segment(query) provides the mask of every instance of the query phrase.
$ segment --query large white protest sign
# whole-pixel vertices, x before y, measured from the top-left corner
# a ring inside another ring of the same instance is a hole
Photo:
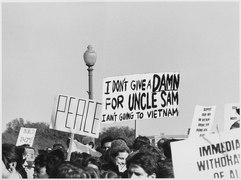
[[[31,148],[32,144],[33,146],[34,139],[36,132],[36,128],[27,128],[21,127],[18,137],[16,144],[16,146],[19,146],[25,144],[29,144]]]
[[[173,72],[175,73],[157,73],[141,74],[124,76],[114,77],[105,78],[103,85],[103,95],[102,118],[102,123],[124,121],[142,119],[148,119],[168,117],[173,117],[178,116],[179,112],[178,106],[179,102],[179,96],[178,92],[180,81],[180,77],[179,73]]]
[[[198,137],[181,141],[171,143],[172,157],[175,178],[180,179],[212,179],[216,178],[221,179],[230,179],[235,178],[239,179],[241,177],[240,158],[240,149],[241,131],[235,128],[234,130],[217,134],[210,134],[203,137]]]
[[[61,131],[82,135],[98,138],[100,129],[101,103],[92,100],[80,98],[72,96],[63,95],[59,95],[55,98],[53,112],[51,118],[50,128],[55,129]]]
[[[234,103],[230,104],[225,104],[225,108],[224,123],[224,131],[229,131],[227,130],[233,129],[239,127],[240,127],[240,107],[239,103]]]
[[[192,121],[192,124],[190,129],[189,138],[192,137],[199,136],[203,136],[210,133],[214,119],[215,112],[216,106],[202,106],[196,105]]]

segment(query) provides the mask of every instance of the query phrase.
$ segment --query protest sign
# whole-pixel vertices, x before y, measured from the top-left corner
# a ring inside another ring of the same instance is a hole
[[[224,123],[224,131],[227,131],[234,128],[240,127],[240,107],[239,103],[234,103],[230,104],[225,104],[225,108]]]
[[[100,128],[101,103],[92,100],[80,98],[72,96],[62,95],[57,95],[54,102],[54,106],[51,118],[50,128],[55,129],[61,131],[82,135],[98,138],[99,134]]]
[[[196,105],[192,121],[192,124],[190,129],[189,138],[191,137],[198,136],[203,136],[210,133],[214,119],[215,111],[216,107],[214,106],[202,106]]]
[[[26,161],[34,161],[35,160],[34,149],[30,148],[25,148],[26,152]]]
[[[234,129],[231,131],[225,132],[218,134],[210,134],[203,137],[198,137],[181,141],[171,143],[172,157],[175,178],[180,179],[212,179],[219,178],[226,179],[237,178],[237,179],[241,177],[240,158],[240,147],[241,133],[238,129]]]
[[[33,145],[34,139],[36,132],[36,128],[27,128],[21,127],[18,137],[16,144],[16,146],[19,146],[25,144],[29,144],[30,148]]]
[[[114,77],[105,78],[103,84],[103,95],[102,118],[102,123],[115,122],[134,120],[143,119],[148,119],[168,117],[174,117],[178,116],[179,112],[178,106],[179,102],[179,95],[178,91],[180,82],[180,77],[179,73],[173,72],[175,73],[157,73],[141,74],[124,76]]]

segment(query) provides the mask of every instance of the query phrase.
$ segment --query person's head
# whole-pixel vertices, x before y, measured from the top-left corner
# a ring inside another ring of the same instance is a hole
[[[150,140],[145,136],[139,136],[134,140],[133,145],[133,151],[137,151],[138,150],[144,145],[148,144],[149,145],[150,144]]]
[[[22,151],[19,151],[19,150],[16,146],[12,144],[5,143],[3,144],[2,145],[2,157],[3,163],[4,163],[6,168],[10,173],[10,174],[18,172],[20,172],[23,167],[23,156]]]
[[[176,139],[169,139],[171,140],[166,140],[163,144],[163,148],[164,154],[166,157],[171,159],[172,158],[171,149],[171,144],[170,146],[171,142],[179,141]]]
[[[86,169],[86,167],[90,167],[95,169],[99,171],[101,170],[101,163],[100,158],[91,156],[87,158],[86,158],[83,163],[83,165]]]
[[[130,151],[129,148],[125,142],[126,141],[124,141],[120,139],[116,140],[114,140],[111,145],[110,152],[109,150],[110,155],[110,159],[114,164],[123,166],[124,165],[126,164],[126,159]]]
[[[158,167],[157,162],[154,156],[150,154],[142,153],[139,152],[134,155],[129,159],[127,161],[127,166],[128,178],[155,178]]]
[[[108,178],[112,179],[113,178],[120,178],[116,173],[110,170],[106,171],[103,171],[101,174],[101,178]]]
[[[64,154],[62,150],[58,149],[54,150],[49,153],[48,154],[47,160],[46,171],[49,176],[51,172],[54,168],[56,166],[62,162],[64,161]]]
[[[64,149],[65,151],[65,148],[63,144],[57,143],[55,145],[54,143],[52,150],[61,149],[61,150]]]
[[[49,178],[83,178],[86,177],[81,174],[85,171],[84,170],[76,166],[75,165],[74,163],[66,161],[65,161],[63,162],[62,162],[55,167],[54,168],[51,173],[50,172]]]
[[[101,146],[102,152],[104,152],[108,150],[111,146],[111,144],[113,140],[114,139],[110,136],[108,136],[106,137],[101,140]]]
[[[152,145],[145,144],[147,145],[143,145],[139,150],[139,152],[141,152],[153,155],[158,161],[158,162],[164,159],[165,159],[165,158],[162,152],[159,148]]]
[[[34,177],[37,178],[48,178],[48,175],[46,170],[47,162],[48,154],[46,153],[41,153],[43,154],[39,154],[35,159],[34,164]]]

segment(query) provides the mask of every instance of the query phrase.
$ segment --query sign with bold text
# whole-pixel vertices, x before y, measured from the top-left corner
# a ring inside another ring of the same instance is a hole
[[[115,122],[134,120],[143,119],[148,119],[168,117],[174,117],[178,116],[179,112],[178,106],[179,104],[179,96],[178,92],[180,81],[180,74],[175,72],[176,73],[158,73],[140,74],[124,76],[114,77],[105,78],[103,84],[103,95],[102,118],[102,123]]]
[[[98,138],[100,129],[101,103],[92,100],[75,97],[71,96],[63,95],[59,95],[55,98],[53,112],[51,118],[50,128],[55,129],[61,131],[82,135]]]
[[[189,137],[199,136],[203,136],[210,133],[214,119],[215,112],[216,106],[202,106],[196,105],[193,117],[192,124],[190,130]]]
[[[29,144],[30,147],[32,147],[34,140],[34,139],[36,132],[36,128],[27,128],[21,127],[18,137],[16,144],[16,146],[20,146],[24,144]]]
[[[218,134],[210,134],[203,137],[197,137],[193,139],[189,139],[175,142],[171,142],[172,158],[175,178],[180,179],[232,179],[236,178],[237,179],[241,178],[240,157],[240,149],[241,131],[238,129],[234,129],[231,131],[229,131]]]

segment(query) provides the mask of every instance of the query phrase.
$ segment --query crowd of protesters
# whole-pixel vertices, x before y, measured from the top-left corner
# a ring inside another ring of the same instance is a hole
[[[99,157],[93,156],[85,152],[78,152],[76,151],[71,153],[70,160],[67,160],[68,150],[61,144],[54,144],[53,147],[47,147],[43,150],[38,150],[38,153],[32,163],[26,163],[26,151],[27,145],[17,146],[10,144],[2,144],[2,178],[9,178],[20,179],[24,178],[28,179],[37,178],[93,178],[102,178],[174,178],[170,144],[174,140],[162,139],[158,141],[157,145],[152,145],[147,137],[143,136],[138,136],[134,141],[131,148],[126,143],[125,139],[121,138],[114,139],[109,136],[101,139],[101,147],[95,149],[103,154]],[[94,142],[85,142],[84,144],[88,143],[94,149]]]

